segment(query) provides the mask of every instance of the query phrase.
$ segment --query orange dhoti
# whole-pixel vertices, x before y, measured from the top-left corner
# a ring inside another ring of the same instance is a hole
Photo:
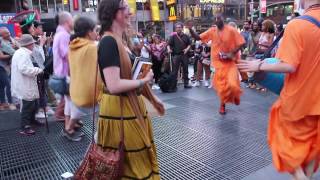
[[[319,163],[320,149],[320,116],[307,116],[301,119],[296,120],[292,121],[288,120],[281,112],[281,104],[279,99],[273,106],[271,111],[270,118],[268,133],[268,141],[272,154],[273,161],[274,165],[278,171],[283,172],[289,172],[293,173],[296,168],[300,167],[305,168],[311,161],[315,160],[316,165],[315,170],[316,170]]]
[[[220,99],[222,104],[229,103],[233,103],[237,105],[241,104],[240,103],[240,96],[242,92],[240,87],[239,72],[237,68],[235,63],[231,62],[230,63],[226,63],[220,68],[216,68],[215,71],[214,77],[212,81],[212,83]]]

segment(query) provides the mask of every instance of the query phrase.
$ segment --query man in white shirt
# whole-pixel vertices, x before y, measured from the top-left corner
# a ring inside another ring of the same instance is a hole
[[[35,115],[37,111],[39,94],[37,82],[37,76],[44,71],[40,68],[34,66],[31,59],[32,49],[33,51],[35,41],[32,36],[28,34],[23,34],[19,42],[21,47],[15,52],[12,58],[11,73],[11,80],[12,96],[17,98],[21,100],[21,127],[20,134],[25,135],[34,135],[35,131],[30,127],[31,123],[35,122]]]

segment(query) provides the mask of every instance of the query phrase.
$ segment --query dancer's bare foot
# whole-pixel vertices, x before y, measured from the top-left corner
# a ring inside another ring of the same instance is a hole
[[[222,115],[225,115],[226,113],[225,104],[221,104],[220,107],[219,113]]]

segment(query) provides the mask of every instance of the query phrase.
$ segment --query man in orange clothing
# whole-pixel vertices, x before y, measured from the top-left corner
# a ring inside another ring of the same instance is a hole
[[[233,103],[239,106],[240,102],[241,89],[240,86],[239,73],[236,65],[236,61],[240,59],[239,51],[245,43],[244,39],[238,31],[233,27],[224,24],[224,19],[222,15],[218,14],[216,18],[215,26],[214,26],[199,36],[192,30],[191,25],[187,25],[189,29],[191,34],[196,40],[200,40],[206,43],[211,41],[211,56],[212,60],[211,65],[215,68],[215,72],[212,84],[214,85],[215,90],[216,90],[221,102],[219,113],[223,115],[226,114],[225,105],[227,103]]]
[[[240,61],[238,66],[241,71],[251,72],[266,71],[287,73],[282,91],[279,98],[272,107],[270,118],[268,133],[268,141],[272,154],[274,165],[278,171],[291,173],[295,179],[304,180],[310,179],[312,175],[317,169],[319,165],[320,155],[320,85],[319,81],[320,75],[320,28],[314,24],[305,20],[296,19],[289,22],[287,26],[281,43],[277,53],[276,57],[280,62],[276,64],[268,64],[262,61]],[[305,13],[305,15],[311,16],[320,22],[320,0],[301,0],[308,8]]]

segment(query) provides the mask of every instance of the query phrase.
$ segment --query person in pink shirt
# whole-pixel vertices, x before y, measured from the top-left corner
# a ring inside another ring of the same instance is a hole
[[[70,84],[68,54],[70,39],[70,35],[73,28],[73,20],[72,15],[68,12],[61,12],[58,16],[58,22],[59,24],[57,28],[53,43],[53,67],[54,71],[53,73],[56,77],[65,78],[67,84]],[[83,133],[75,131],[75,128],[80,127],[83,125],[79,118],[81,113],[77,107],[73,104],[70,97],[68,93],[64,94],[60,94],[65,97],[63,98],[57,109],[61,111],[56,113],[56,117],[61,117],[62,113],[62,109],[64,109],[64,115],[65,126],[62,132],[67,139],[71,141],[81,141],[81,136],[85,135]],[[63,108],[63,99],[64,99],[64,108]]]

